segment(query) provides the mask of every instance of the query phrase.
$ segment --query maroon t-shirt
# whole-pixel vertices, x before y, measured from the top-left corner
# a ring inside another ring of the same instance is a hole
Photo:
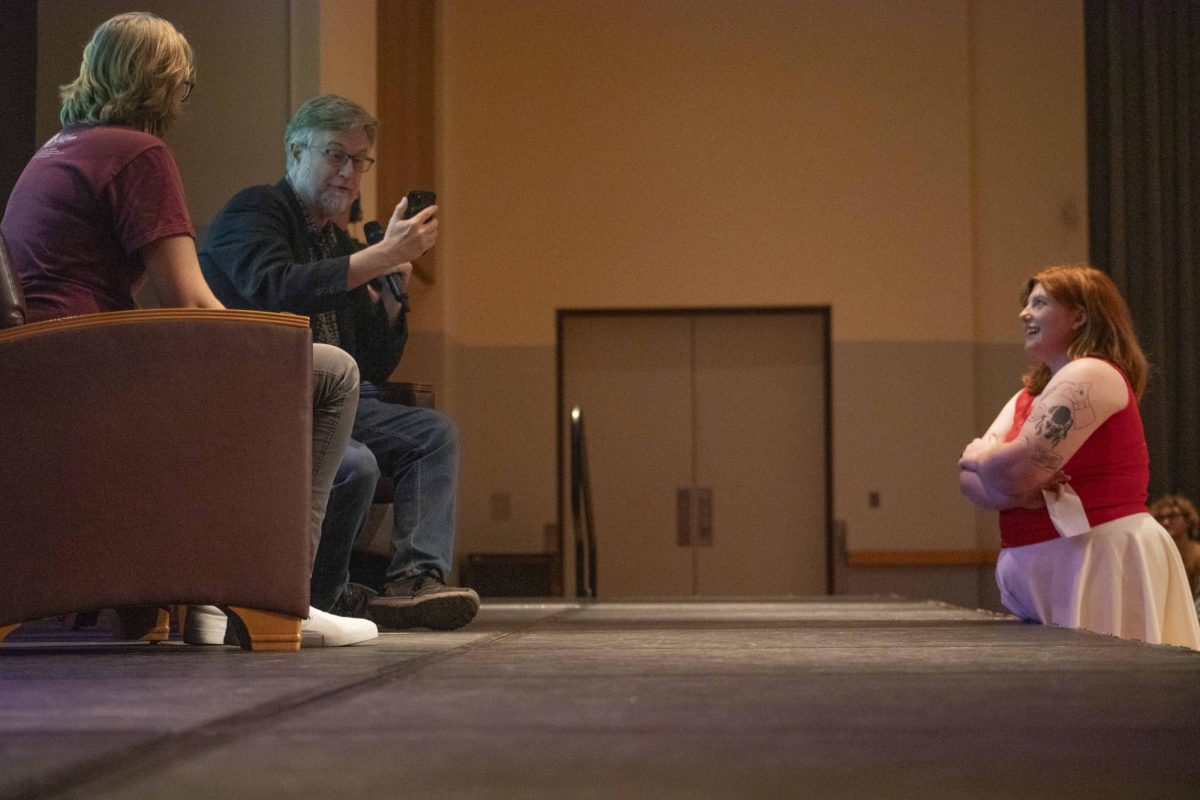
[[[1,226],[8,244],[15,270],[26,297],[28,321],[134,308],[133,293],[146,275],[139,249],[154,242],[174,235],[194,235],[177,166],[166,144],[156,137],[134,129],[105,125],[75,125],[64,128],[37,151],[15,184]]]

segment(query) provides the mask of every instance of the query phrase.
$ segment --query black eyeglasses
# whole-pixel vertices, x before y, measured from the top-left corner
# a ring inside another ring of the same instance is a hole
[[[340,149],[328,147],[324,148],[309,144],[303,144],[305,148],[316,150],[323,154],[328,164],[340,171],[348,161],[352,163],[354,172],[361,174],[369,171],[375,162],[372,158],[360,156],[353,156]]]
[[[195,80],[185,80],[184,82],[185,90],[181,102],[186,102],[190,96],[195,87]]]

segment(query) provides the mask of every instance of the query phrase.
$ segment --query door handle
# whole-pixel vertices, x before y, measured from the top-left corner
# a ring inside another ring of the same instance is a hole
[[[696,544],[700,546],[713,547],[713,493],[711,488],[697,488],[696,493],[696,504],[697,508],[696,519]]]
[[[694,543],[698,546],[713,547],[713,493],[711,488],[679,488],[676,494],[676,542],[678,546],[690,547]]]

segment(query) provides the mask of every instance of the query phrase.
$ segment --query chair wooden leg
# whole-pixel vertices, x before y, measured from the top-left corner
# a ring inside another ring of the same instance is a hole
[[[140,640],[152,642],[166,641],[169,637],[169,609],[153,606],[116,608],[116,624],[114,628],[114,638],[121,640]]]
[[[20,625],[19,623],[6,626],[0,626],[0,643],[14,630]]]
[[[234,606],[222,606],[229,618],[229,624],[233,624],[241,649],[259,652],[270,651],[296,651],[300,649],[300,632],[301,620],[296,617],[265,611]]]

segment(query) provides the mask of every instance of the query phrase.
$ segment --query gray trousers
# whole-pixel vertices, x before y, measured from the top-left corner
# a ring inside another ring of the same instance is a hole
[[[311,543],[310,558],[315,558],[320,538],[331,486],[352,431],[358,404],[359,390],[359,373],[355,362],[346,352],[336,347],[317,343],[313,348],[312,481],[310,527]]]

